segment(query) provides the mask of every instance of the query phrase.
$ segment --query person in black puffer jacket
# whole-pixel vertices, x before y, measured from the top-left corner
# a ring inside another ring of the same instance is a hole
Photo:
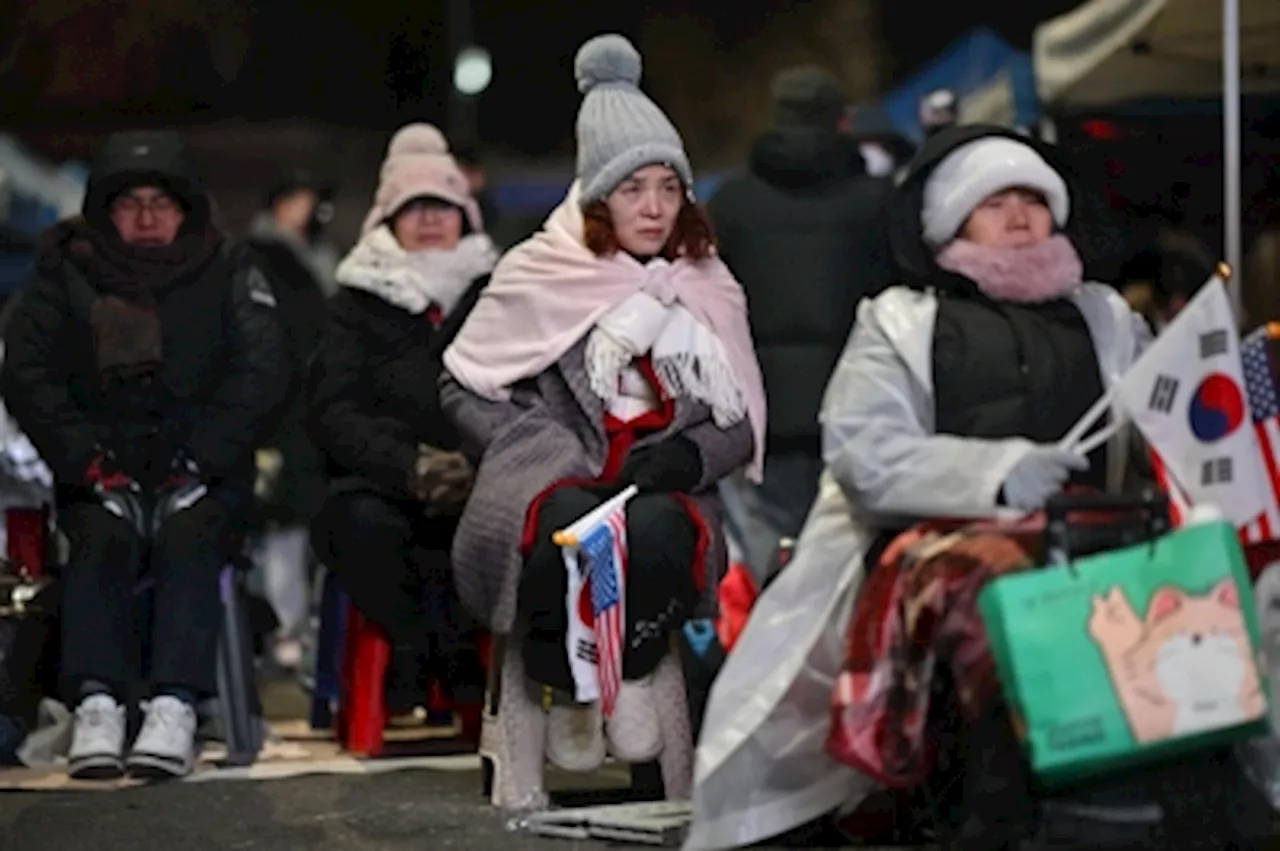
[[[56,225],[41,238],[35,281],[25,290],[6,331],[3,397],[11,413],[54,473],[59,525],[70,541],[70,558],[62,573],[63,675],[68,703],[78,707],[69,763],[73,777],[117,777],[122,771],[126,701],[137,679],[135,591],[144,575],[153,583],[154,620],[148,636],[152,693],[145,722],[128,758],[130,771],[146,775],[184,775],[193,767],[196,701],[216,692],[215,657],[223,619],[217,582],[228,540],[252,494],[254,449],[273,430],[287,400],[293,369],[273,290],[251,253],[230,244],[212,221],[211,205],[180,138],[172,132],[117,133],[107,139],[93,166],[81,217]]]
[[[458,703],[479,703],[485,685],[470,622],[453,591],[450,552],[453,535],[470,490],[476,456],[464,454],[460,438],[438,405],[437,386],[442,354],[477,298],[497,258],[476,204],[439,131],[421,123],[404,128],[393,139],[361,241],[338,267],[339,293],[330,300],[330,326],[314,369],[309,401],[312,435],[328,462],[328,497],[312,524],[312,546],[364,614],[387,630],[394,642],[412,655],[398,654],[394,669],[399,679],[418,679],[414,654]]]
[[[764,483],[756,488],[737,483],[752,519],[747,557],[755,571],[762,572],[779,538],[797,536],[815,496],[822,467],[818,413],[823,391],[852,328],[858,303],[897,280],[890,257],[885,207],[893,181],[868,175],[857,141],[841,131],[849,126],[847,99],[832,75],[812,66],[784,70],[774,81],[776,124],[756,141],[747,173],[728,179],[707,204],[724,260],[743,286],[749,302],[752,331],[765,381],[769,410]]]

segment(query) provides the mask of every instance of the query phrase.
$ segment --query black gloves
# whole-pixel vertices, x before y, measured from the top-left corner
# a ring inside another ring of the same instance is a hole
[[[127,522],[141,537],[147,534],[146,510],[142,500],[143,492],[138,482],[119,465],[114,455],[101,447],[83,476],[83,484],[91,490],[104,508]]]
[[[619,475],[618,484],[625,486],[633,484],[643,492],[691,492],[701,483],[703,472],[700,453],[696,445],[684,437],[677,436],[657,444],[632,451],[628,456]]]

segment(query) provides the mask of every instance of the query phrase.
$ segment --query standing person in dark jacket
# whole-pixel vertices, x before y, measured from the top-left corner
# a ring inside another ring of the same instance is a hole
[[[304,394],[297,393],[278,430],[258,452],[259,474],[256,490],[259,523],[264,525],[254,559],[262,568],[266,594],[279,625],[274,638],[273,657],[282,668],[296,668],[302,660],[301,633],[307,622],[309,599],[309,524],[323,500],[324,478],[321,459],[307,433]],[[268,192],[266,208],[254,219],[247,241],[265,265],[280,304],[280,313],[297,360],[308,362],[322,339],[327,320],[326,299],[336,286],[333,277],[337,257],[320,237],[331,214],[333,187],[306,170],[291,170]]]
[[[492,234],[498,221],[498,210],[492,189],[488,182],[488,176],[484,160],[479,146],[470,145],[460,148],[455,148],[453,153],[470,186],[470,192],[475,199],[487,228]]]
[[[848,126],[847,99],[836,80],[820,68],[805,66],[782,71],[774,80],[775,124],[756,141],[746,174],[727,180],[708,204],[724,259],[747,292],[752,329],[768,395],[769,416],[764,481],[758,488],[741,484],[740,491],[752,516],[747,558],[756,572],[762,572],[779,537],[797,535],[814,498],[822,466],[817,415],[824,388],[853,325],[857,303],[894,282],[883,207],[892,188],[890,179],[868,177],[857,143],[843,132]]]
[[[336,187],[307,169],[291,169],[278,179],[267,194],[266,207],[255,216],[250,226],[250,243],[271,264],[289,272],[290,279],[297,282],[302,277],[292,266],[301,265],[308,280],[315,282],[326,297],[332,295],[336,289],[334,274],[340,256],[335,247],[324,238],[333,216]]]
[[[329,332],[317,362],[310,402],[313,435],[329,461],[329,497],[312,525],[314,549],[364,614],[384,627],[399,646],[409,648],[459,703],[478,703],[483,694],[483,677],[466,617],[452,588],[450,550],[458,519],[470,491],[474,458],[461,454],[458,435],[438,404],[437,386],[442,354],[473,304],[498,258],[471,193],[440,132],[428,124],[404,127],[393,139],[361,241],[337,268],[341,291],[331,299]],[[393,672],[411,685],[417,674],[400,653]]]
[[[60,525],[71,545],[62,594],[63,667],[67,701],[77,707],[69,770],[74,777],[118,777],[125,743],[125,698],[136,680],[134,590],[144,573],[154,582],[154,617],[150,635],[152,696],[126,765],[138,775],[185,775],[193,766],[196,701],[215,691],[215,653],[222,620],[217,582],[229,525],[247,499],[253,482],[253,451],[276,416],[287,391],[290,364],[270,284],[247,255],[232,249],[211,220],[210,203],[179,137],[171,132],[113,134],[94,162],[81,217],[56,226],[43,236],[35,275],[7,329],[3,395],[11,412],[55,474]]]
[[[915,149],[913,143],[898,130],[880,104],[869,102],[852,107],[849,112],[849,135],[857,144],[868,174],[874,177],[896,178],[904,173]]]

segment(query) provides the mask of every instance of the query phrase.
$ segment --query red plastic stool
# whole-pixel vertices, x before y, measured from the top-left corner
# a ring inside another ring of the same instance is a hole
[[[342,660],[341,691],[336,728],[337,741],[346,751],[359,756],[375,756],[382,752],[387,714],[384,690],[385,675],[390,663],[392,646],[389,638],[381,627],[364,617],[354,604],[348,603],[344,646]]]
[[[382,752],[384,745],[384,731],[388,718],[385,700],[385,677],[391,661],[392,643],[383,629],[365,617],[354,604],[348,602],[342,662],[341,691],[336,728],[337,741],[343,749],[356,756],[375,757]],[[479,744],[484,704],[455,705],[445,698],[438,682],[433,682],[429,701],[430,709],[455,712],[461,719],[461,739],[471,743]],[[480,659],[487,670],[489,662],[490,642],[487,631],[478,637]]]
[[[37,508],[5,508],[6,555],[10,563],[19,570],[25,570],[31,579],[40,579],[44,574],[48,540],[48,506]]]

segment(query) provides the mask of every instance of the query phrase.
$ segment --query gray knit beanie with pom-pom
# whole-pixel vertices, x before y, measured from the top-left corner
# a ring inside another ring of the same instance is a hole
[[[638,88],[642,71],[641,55],[627,39],[619,35],[610,34],[595,37],[585,43],[577,53],[574,69],[578,87],[584,96],[577,120],[577,177],[580,183],[580,202],[583,206],[606,197],[633,172],[648,165],[661,164],[670,166],[688,187],[692,187],[693,177],[680,135],[662,110]]]

